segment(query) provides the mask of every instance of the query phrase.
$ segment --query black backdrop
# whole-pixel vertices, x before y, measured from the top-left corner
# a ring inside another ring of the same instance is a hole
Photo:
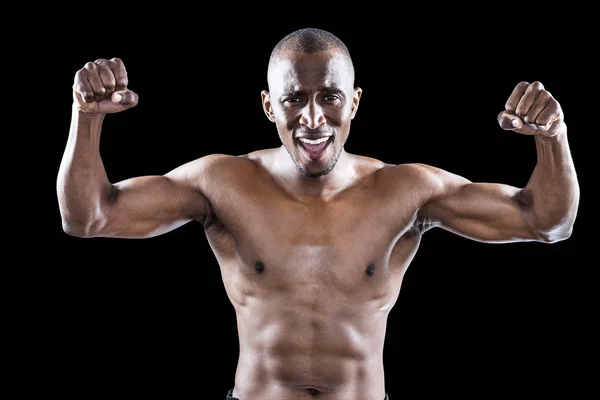
[[[362,20],[319,18],[248,19],[240,24],[222,16],[195,17],[183,10],[173,15],[133,13],[126,17],[94,23],[82,18],[40,26],[37,52],[53,81],[50,128],[41,138],[46,178],[39,183],[44,195],[45,236],[33,234],[47,248],[32,248],[29,257],[41,257],[42,268],[28,279],[37,288],[30,299],[31,345],[38,361],[34,369],[47,379],[43,391],[69,398],[117,398],[220,399],[233,384],[238,348],[235,315],[226,297],[218,267],[199,224],[189,224],[163,236],[144,240],[84,239],[70,237],[62,231],[55,190],[56,175],[68,133],[73,75],[86,62],[101,58],[122,57],[128,70],[131,88],[141,95],[138,107],[106,118],[100,150],[111,181],[146,174],[161,174],[196,157],[215,152],[238,154],[280,145],[273,125],[266,120],[260,105],[260,91],[266,88],[266,66],[271,48],[286,33],[306,25],[330,30],[347,43],[356,64],[356,83],[364,92],[346,149],[392,163],[421,162],[436,165],[476,181],[493,181],[524,186],[535,164],[534,139],[500,130],[495,119],[516,82],[540,80],[564,106],[570,141],[582,183],[585,178],[586,115],[582,111],[588,55],[585,32],[558,33],[555,25],[533,39],[524,20],[492,23],[487,17],[457,19],[414,17]],[[407,274],[399,300],[390,315],[384,356],[387,390],[392,398],[421,399],[443,394],[482,399],[518,392],[527,397],[575,390],[590,377],[577,365],[588,350],[581,336],[586,334],[589,320],[582,311],[590,300],[586,280],[589,261],[581,257],[585,239],[585,191],[583,187],[582,210],[570,240],[552,245],[533,243],[491,245],[476,243],[438,229],[428,232]]]

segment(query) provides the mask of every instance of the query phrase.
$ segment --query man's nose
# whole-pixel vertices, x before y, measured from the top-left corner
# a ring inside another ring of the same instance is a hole
[[[325,116],[321,107],[313,101],[311,101],[304,108],[300,119],[300,123],[306,126],[310,129],[316,129],[321,125],[325,123]]]

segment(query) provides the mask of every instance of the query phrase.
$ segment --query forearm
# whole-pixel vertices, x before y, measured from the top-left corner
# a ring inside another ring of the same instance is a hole
[[[566,125],[562,132],[552,137],[535,136],[537,155],[537,163],[529,182],[523,192],[523,197],[530,213],[532,226],[551,241],[569,236],[578,211],[579,199],[579,185],[567,138]]]
[[[80,235],[90,230],[93,224],[102,219],[112,188],[101,159],[99,150],[101,130],[104,114],[87,114],[80,112],[73,108],[69,135],[59,170],[57,181],[57,192],[60,210],[65,231]]]

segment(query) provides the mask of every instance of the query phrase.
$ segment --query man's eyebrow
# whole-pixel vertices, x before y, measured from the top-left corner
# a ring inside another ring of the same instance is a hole
[[[322,89],[322,91],[329,93],[333,93],[338,94],[343,93],[342,89],[336,86],[327,86]]]
[[[281,95],[281,97],[296,97],[302,94],[303,92],[299,90],[286,90],[288,91],[284,91]]]

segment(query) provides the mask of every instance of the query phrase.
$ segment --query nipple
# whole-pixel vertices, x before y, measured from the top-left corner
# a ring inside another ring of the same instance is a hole
[[[257,261],[255,264],[255,269],[257,273],[261,274],[263,273],[265,268],[264,264],[260,261]]]
[[[368,276],[372,276],[374,274],[375,268],[374,264],[369,264],[366,269],[365,274]]]

